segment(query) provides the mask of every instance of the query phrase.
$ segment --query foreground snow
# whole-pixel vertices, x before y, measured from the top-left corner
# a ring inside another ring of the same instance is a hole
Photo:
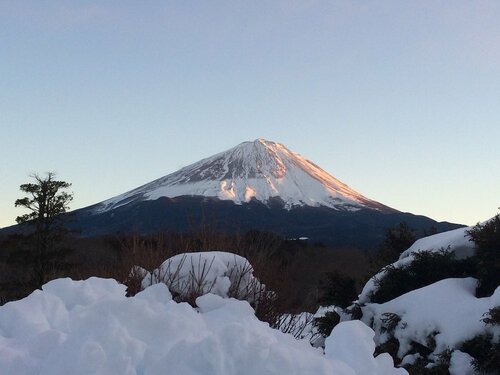
[[[458,350],[464,342],[483,335],[491,335],[494,342],[500,342],[500,327],[485,324],[482,320],[489,310],[500,305],[500,285],[490,297],[478,298],[475,295],[477,280],[471,277],[445,279],[406,293],[383,304],[371,303],[371,296],[377,289],[376,279],[382,279],[387,271],[383,269],[365,284],[357,302],[360,306],[363,314],[362,320],[376,331],[375,340],[377,345],[383,344],[394,337],[400,345],[396,356],[402,359],[401,365],[411,364],[420,359],[432,363],[439,359],[439,354],[447,351],[451,352],[449,371],[453,375],[477,374],[471,366],[472,357],[468,354]],[[403,267],[413,261],[416,253],[423,251],[437,252],[445,249],[452,252],[457,259],[465,259],[475,254],[475,245],[467,234],[473,227],[466,227],[434,235],[417,240],[412,246],[402,253],[398,261],[392,264],[397,268]],[[428,348],[431,353],[426,359],[415,353],[415,342]],[[397,318],[395,326],[388,328],[386,319],[391,316]],[[343,319],[350,319],[345,315],[341,315]]]
[[[386,353],[373,358],[374,344],[372,330],[359,321],[340,323],[326,342],[326,355],[310,346],[307,341],[296,340],[291,336],[270,328],[267,324],[257,320],[249,303],[208,294],[197,299],[198,310],[187,304],[174,302],[166,285],[161,283],[149,287],[134,297],[126,298],[124,286],[111,279],[92,278],[84,281],[65,279],[54,280],[24,299],[0,307],[0,367],[2,375],[40,374],[44,375],[71,374],[142,374],[146,375],[161,374],[228,374],[346,374],[406,374],[405,370],[393,368],[392,360]]]
[[[435,341],[434,355],[449,349],[455,348],[460,344],[481,334],[492,333],[497,339],[500,335],[500,329],[485,325],[481,320],[487,311],[496,306],[500,306],[500,286],[491,297],[481,298],[475,298],[475,291],[477,283],[475,278],[451,279],[442,280],[430,285],[407,293],[386,303],[380,304],[371,303],[362,308],[363,312],[363,320],[368,324],[373,320],[374,328],[377,333],[376,341],[380,344],[388,340],[392,334],[382,329],[383,313],[395,313],[401,318],[394,331],[394,337],[398,339],[400,345],[398,357],[402,358],[411,350],[413,341],[427,346],[427,341],[431,336]]]

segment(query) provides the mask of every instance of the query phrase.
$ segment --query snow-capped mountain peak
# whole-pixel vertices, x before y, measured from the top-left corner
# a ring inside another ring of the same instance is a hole
[[[284,203],[284,207],[289,209],[295,206],[321,206],[352,211],[367,208],[379,210],[392,210],[379,203],[366,198],[332,176],[318,166],[299,155],[287,149],[284,145],[259,138],[254,141],[242,143],[228,150],[197,162],[126,193],[105,201],[98,205],[97,211],[102,212],[136,201],[153,200],[163,197],[194,196],[214,197],[223,200],[232,200],[238,205],[254,199],[266,203],[272,198],[280,198]]]

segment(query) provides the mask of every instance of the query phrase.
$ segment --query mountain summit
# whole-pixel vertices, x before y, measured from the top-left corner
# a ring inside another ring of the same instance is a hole
[[[355,211],[365,208],[383,211],[395,211],[388,207],[365,197],[338,180],[316,165],[278,143],[259,138],[252,142],[244,142],[226,151],[202,160],[126,193],[102,202],[95,209],[97,213],[105,212],[130,203],[157,199],[161,197],[197,196],[214,197],[223,200],[230,200],[237,204],[247,203],[254,199],[266,204],[272,199],[279,198],[287,210],[297,206],[323,206],[339,210]]]

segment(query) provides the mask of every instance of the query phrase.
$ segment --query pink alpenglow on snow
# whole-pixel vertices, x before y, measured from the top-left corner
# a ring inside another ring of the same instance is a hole
[[[248,202],[253,199],[265,203],[274,198],[280,198],[287,209],[297,206],[324,206],[332,208],[353,211],[368,208],[378,210],[394,210],[375,201],[368,199],[300,155],[289,150],[281,144],[261,139],[250,142],[244,142],[233,148],[185,167],[173,173],[146,184],[138,188],[100,203],[95,212],[104,212],[135,201],[154,200],[163,197],[196,196],[213,197],[223,200],[230,200],[238,204]]]

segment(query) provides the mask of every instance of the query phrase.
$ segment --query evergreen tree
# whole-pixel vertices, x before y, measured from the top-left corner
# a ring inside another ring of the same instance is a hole
[[[478,297],[484,297],[491,296],[495,290],[500,284],[500,215],[497,215],[483,224],[478,224],[470,230],[467,233],[476,246],[477,272],[477,277],[479,281],[479,285],[475,295]]]
[[[43,285],[46,281],[48,269],[54,254],[55,246],[66,231],[63,226],[60,215],[66,212],[69,208],[69,204],[73,198],[73,194],[63,191],[72,185],[68,182],[56,180],[56,176],[54,172],[49,172],[43,177],[37,174],[33,174],[29,177],[34,178],[34,182],[21,185],[20,190],[28,196],[15,200],[15,207],[23,207],[29,210],[29,212],[17,217],[16,220],[19,224],[25,225],[31,229],[30,234],[34,241],[35,253],[33,257],[35,277],[35,283],[39,286]]]
[[[417,239],[415,231],[410,228],[406,222],[401,222],[393,228],[387,228],[385,231],[385,237],[381,254],[382,261],[386,264],[391,263],[397,260],[403,251],[407,250]]]

